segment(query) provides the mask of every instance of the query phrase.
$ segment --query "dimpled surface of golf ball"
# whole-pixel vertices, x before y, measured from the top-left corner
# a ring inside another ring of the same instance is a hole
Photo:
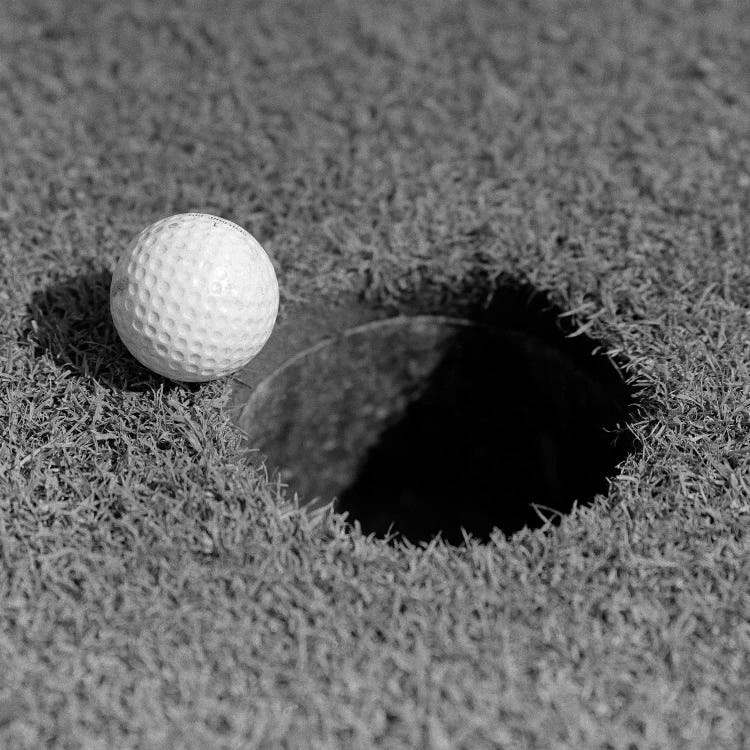
[[[168,217],[149,226],[134,239],[120,258],[113,275],[110,293],[111,314],[118,334],[131,354],[146,367],[173,380],[189,382],[206,381],[226,375],[242,367],[259,352],[271,334],[277,315],[279,299],[278,285],[273,265],[264,250],[252,235],[234,223],[208,214],[188,213]]]

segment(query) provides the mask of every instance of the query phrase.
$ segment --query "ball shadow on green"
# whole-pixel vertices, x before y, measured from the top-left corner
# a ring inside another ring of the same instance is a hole
[[[102,269],[69,276],[35,292],[27,309],[25,332],[34,349],[35,356],[50,356],[54,362],[78,375],[91,378],[108,388],[131,391],[146,391],[162,385],[169,391],[178,385],[152,373],[137,362],[130,354],[120,340],[111,318],[109,307],[111,272]]]

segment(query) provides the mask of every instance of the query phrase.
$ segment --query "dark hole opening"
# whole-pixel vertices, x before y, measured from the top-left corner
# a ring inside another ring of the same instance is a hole
[[[617,466],[634,447],[632,434],[625,428],[635,401],[617,363],[597,351],[598,344],[584,334],[573,337],[561,312],[545,296],[526,286],[499,287],[488,303],[463,312],[470,321],[433,318],[434,324],[366,327],[304,357],[274,380],[265,396],[259,391],[255,410],[248,417],[251,444],[261,446],[271,465],[283,468],[282,477],[307,500],[338,498],[335,506],[366,532],[422,543],[440,534],[449,542],[460,545],[465,533],[485,541],[495,528],[509,535],[525,526],[536,527],[605,492]]]
[[[460,332],[423,391],[396,423],[387,428],[367,454],[354,479],[340,494],[338,508],[360,523],[365,532],[383,535],[389,530],[414,542],[427,540],[440,533],[453,544],[462,541],[462,529],[479,538],[487,538],[495,527],[509,534],[525,526],[539,526],[547,516],[569,512],[575,500],[586,502],[607,491],[607,480],[627,451],[623,435],[615,431],[623,415],[616,382],[605,384],[577,365],[571,357],[533,334],[476,327]]]

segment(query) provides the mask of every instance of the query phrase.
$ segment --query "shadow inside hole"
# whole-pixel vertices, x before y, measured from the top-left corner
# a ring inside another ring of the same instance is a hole
[[[48,285],[34,293],[28,308],[25,331],[37,357],[50,356],[57,364],[71,369],[77,374],[92,378],[104,386],[131,391],[149,390],[161,384],[167,391],[178,385],[152,373],[138,363],[123,346],[114,326],[109,309],[111,273],[103,269],[77,274]]]
[[[626,428],[634,398],[616,364],[596,351],[597,343],[584,335],[568,338],[558,309],[532,288],[515,285],[499,289],[487,304],[470,311],[472,320],[426,316],[393,318],[359,327],[299,355],[258,385],[250,398],[238,424],[272,469],[313,508],[336,497],[335,507],[360,524],[364,532],[421,542],[440,534],[450,543],[461,544],[465,532],[485,541],[495,528],[509,535],[525,526],[537,527],[608,490],[608,480],[633,447],[632,435]]]
[[[426,387],[368,451],[352,482],[340,492],[337,508],[360,523],[364,532],[385,535],[389,530],[416,543],[440,535],[453,544],[461,543],[464,531],[485,541],[496,527],[508,535],[526,526],[535,527],[571,510],[575,500],[584,503],[607,491],[607,479],[628,453],[627,437],[619,431],[624,414],[623,390],[593,378],[561,351],[529,333],[472,327],[461,331],[453,340]]]

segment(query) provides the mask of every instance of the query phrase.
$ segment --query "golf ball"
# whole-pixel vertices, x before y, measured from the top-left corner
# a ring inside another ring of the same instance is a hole
[[[125,346],[138,361],[155,372],[177,381],[198,382],[220,377],[241,368],[259,352],[271,334],[278,310],[279,296],[278,285],[273,265],[262,247],[251,234],[228,220],[202,213],[185,213],[162,219],[142,231],[130,244],[119,260],[113,275],[110,292],[110,308],[115,327]]]

